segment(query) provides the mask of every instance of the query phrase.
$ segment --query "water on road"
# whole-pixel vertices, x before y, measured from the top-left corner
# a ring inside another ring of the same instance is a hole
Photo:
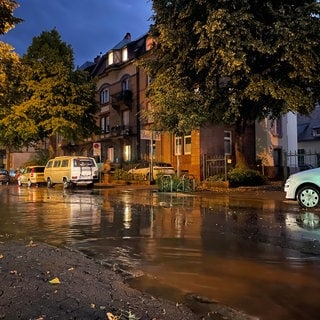
[[[317,319],[320,311],[320,244],[320,231],[319,211],[301,210],[297,205],[269,199],[251,198],[245,192],[235,197],[225,194],[207,194],[202,195],[159,193],[154,191],[131,188],[64,191],[58,188],[29,188],[13,186],[0,186],[0,240],[5,241],[10,238],[45,242],[57,246],[66,246],[84,253],[107,264],[138,276],[129,282],[136,288],[180,302],[187,302],[196,310],[210,309],[210,304],[196,302],[189,297],[200,297],[199,301],[211,300],[236,308],[261,319]]]

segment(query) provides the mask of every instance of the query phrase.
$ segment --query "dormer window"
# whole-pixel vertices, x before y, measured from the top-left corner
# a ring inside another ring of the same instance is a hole
[[[128,51],[127,47],[126,47],[122,49],[122,61],[124,62],[128,60]]]
[[[313,131],[313,136],[316,137],[320,137],[320,128],[313,128],[312,133]]]
[[[108,65],[112,65],[114,63],[113,52],[114,51],[112,51],[108,53]]]

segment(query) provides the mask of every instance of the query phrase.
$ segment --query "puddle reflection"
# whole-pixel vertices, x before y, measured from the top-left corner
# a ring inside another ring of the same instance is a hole
[[[72,247],[106,263],[142,276],[131,281],[131,285],[154,294],[181,301],[192,292],[240,309],[262,319],[314,319],[320,310],[318,303],[320,298],[319,263],[320,249],[319,212],[300,210],[296,205],[292,206],[271,200],[249,200],[244,197],[232,197],[224,195],[211,197],[151,192],[146,190],[81,190],[73,192],[46,188],[20,188],[12,186],[0,190],[0,199],[3,205],[0,209],[0,235],[8,234],[14,237]]]

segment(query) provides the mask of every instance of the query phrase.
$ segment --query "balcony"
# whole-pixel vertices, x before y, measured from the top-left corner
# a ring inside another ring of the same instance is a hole
[[[129,126],[124,126],[118,125],[120,126],[115,126],[111,128],[110,132],[112,137],[120,137],[127,136],[131,134],[131,127]]]
[[[112,106],[115,110],[119,111],[127,109],[131,109],[132,103],[132,91],[130,90],[125,90],[111,96],[112,98]]]

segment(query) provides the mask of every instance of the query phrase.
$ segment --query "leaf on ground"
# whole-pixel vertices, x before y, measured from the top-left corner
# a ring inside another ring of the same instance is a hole
[[[29,247],[35,247],[38,245],[31,240],[29,243]]]
[[[107,315],[107,320],[119,320],[119,318],[118,317],[113,315],[112,313],[108,312]]]
[[[53,279],[48,282],[53,285],[58,284],[60,284],[61,283],[58,277],[57,277],[53,278]]]
[[[3,254],[0,254],[0,259],[3,259],[4,258]]]

